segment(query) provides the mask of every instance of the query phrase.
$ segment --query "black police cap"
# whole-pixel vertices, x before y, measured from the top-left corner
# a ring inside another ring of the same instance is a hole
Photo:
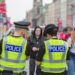
[[[46,26],[44,32],[44,36],[46,36],[47,32],[50,32],[48,31],[53,32],[54,30],[58,31],[58,27],[54,24],[49,24],[47,25]]]
[[[16,27],[21,28],[28,29],[28,27],[30,24],[30,22],[24,21],[20,21],[18,22],[14,22],[15,26]]]

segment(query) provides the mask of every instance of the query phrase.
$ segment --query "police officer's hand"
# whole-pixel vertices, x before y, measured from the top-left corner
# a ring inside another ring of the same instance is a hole
[[[32,49],[34,52],[39,50],[39,48],[33,47]]]

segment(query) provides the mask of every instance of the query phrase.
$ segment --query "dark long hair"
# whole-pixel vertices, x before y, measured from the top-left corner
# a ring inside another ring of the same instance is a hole
[[[39,39],[40,38],[42,37],[42,28],[38,26],[36,26],[34,30],[32,35],[34,35],[32,36],[36,38],[35,33],[35,32],[38,27],[41,31]]]

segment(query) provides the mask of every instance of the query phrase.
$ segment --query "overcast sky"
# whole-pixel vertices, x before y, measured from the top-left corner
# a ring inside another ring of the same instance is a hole
[[[10,16],[12,23],[14,21],[18,21],[24,19],[26,15],[26,11],[27,11],[31,9],[33,5],[32,6],[33,0],[6,0],[7,8],[7,14],[9,18]],[[43,4],[49,3],[53,1],[51,0],[43,0]]]

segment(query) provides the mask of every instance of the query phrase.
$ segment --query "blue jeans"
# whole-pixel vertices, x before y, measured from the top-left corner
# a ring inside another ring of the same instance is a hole
[[[70,60],[68,62],[68,75],[74,75],[75,69],[75,56],[70,56]]]

